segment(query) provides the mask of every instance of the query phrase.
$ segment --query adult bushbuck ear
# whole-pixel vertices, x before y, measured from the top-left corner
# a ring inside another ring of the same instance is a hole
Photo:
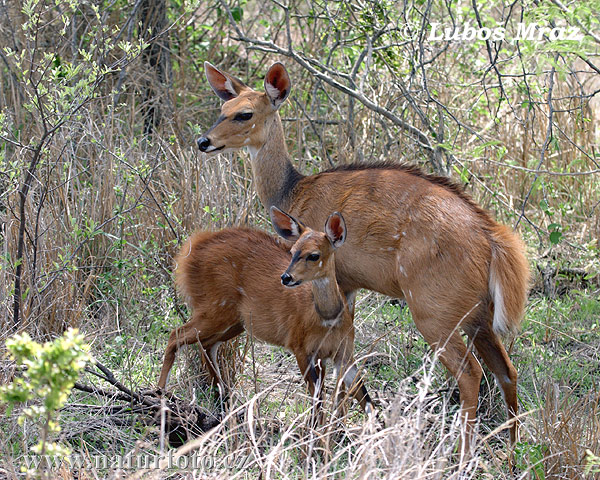
[[[268,95],[248,89],[224,104],[221,118],[205,136],[208,140],[201,150],[249,147],[254,181],[260,201],[268,208],[275,206],[302,220],[305,226],[317,230],[322,228],[330,211],[342,212],[350,234],[335,261],[337,282],[348,299],[361,287],[406,300],[418,329],[433,349],[439,350],[439,358],[457,380],[467,433],[463,448],[468,451],[474,423],[482,371],[479,363],[462,339],[461,330],[467,334],[484,362],[492,371],[503,392],[511,422],[510,437],[513,444],[517,437],[517,374],[498,335],[518,329],[523,313],[529,285],[529,270],[522,243],[510,229],[497,223],[465,193],[448,179],[425,174],[417,168],[392,162],[346,165],[313,175],[303,177],[293,166],[287,150],[281,120]],[[288,91],[287,80],[279,74],[272,77],[284,80],[269,80],[275,98]],[[236,122],[236,116],[252,111],[251,120]]]
[[[248,88],[241,80],[228,74],[222,72],[208,62],[204,62],[206,77],[212,89],[222,100],[227,101],[238,96],[240,93]]]
[[[288,250],[273,237],[261,231],[238,228],[218,231],[198,233],[185,243],[176,259],[176,282],[192,308],[192,317],[186,324],[173,330],[169,339],[158,384],[160,389],[164,389],[178,348],[182,345],[200,342],[212,381],[224,392],[225,388],[218,369],[217,354],[219,344],[235,337],[244,331],[265,342],[284,347],[293,353],[315,402],[316,418],[321,404],[326,360],[330,357],[342,374],[344,383],[366,411],[372,409],[368,393],[358,377],[353,355],[354,330],[352,318],[335,281],[335,269],[332,261],[328,270],[332,280],[324,286],[305,285],[295,289],[286,288],[281,283],[279,275],[286,269],[292,258]],[[289,223],[280,231],[291,234],[296,227]],[[273,214],[283,222],[284,214]],[[331,322],[334,313],[336,322]]]
[[[283,64],[279,63],[276,63],[271,66],[266,75],[264,83],[265,91],[272,105],[277,110],[287,98],[291,90],[291,82],[288,74]]]

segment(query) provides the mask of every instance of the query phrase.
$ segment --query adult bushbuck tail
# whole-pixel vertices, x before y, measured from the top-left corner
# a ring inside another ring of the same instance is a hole
[[[334,250],[344,242],[346,231],[341,214],[332,214],[326,222],[324,234],[305,227],[279,210],[273,210],[273,221],[278,232],[287,239],[295,242],[291,253],[273,237],[262,231],[240,228],[230,228],[215,232],[201,232],[194,235],[185,243],[176,259],[176,283],[187,298],[192,310],[191,320],[172,331],[166,349],[158,385],[161,390],[165,389],[176,352],[181,345],[200,343],[204,352],[208,352],[205,364],[213,382],[224,390],[216,356],[219,345],[245,331],[257,338],[271,344],[284,347],[293,353],[315,403],[316,416],[321,406],[326,359],[331,358],[342,375],[342,383],[368,414],[372,411],[371,400],[357,372],[353,354],[354,337],[353,308],[348,307],[345,296],[339,290],[335,275]]]
[[[388,163],[346,165],[306,177],[295,169],[288,154],[278,109],[290,93],[291,83],[285,67],[278,62],[271,66],[264,80],[265,92],[254,91],[241,81],[205,62],[207,78],[214,92],[224,101],[218,121],[197,141],[201,152],[212,153],[248,148],[257,193],[265,207],[275,206],[288,212],[309,227],[318,228],[325,223],[327,212],[336,211],[343,213],[350,234],[335,259],[337,280],[347,296],[361,287],[406,300],[417,327],[458,383],[462,412],[468,429],[464,446],[468,449],[475,417],[482,371],[479,363],[462,340],[460,329],[466,333],[500,385],[507,405],[509,420],[517,414],[517,374],[498,335],[519,328],[528,289],[529,271],[522,243],[508,228],[497,223],[459,187],[445,178],[429,175],[412,166]],[[516,442],[517,421],[511,421],[510,440]]]

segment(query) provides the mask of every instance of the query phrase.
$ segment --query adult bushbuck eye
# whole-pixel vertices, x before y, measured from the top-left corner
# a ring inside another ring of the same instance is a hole
[[[495,376],[503,392],[511,421],[517,413],[517,373],[497,335],[519,328],[528,289],[529,271],[522,243],[508,228],[497,223],[460,188],[445,178],[428,175],[414,167],[390,163],[347,165],[306,177],[295,169],[288,154],[278,109],[290,93],[291,82],[284,66],[276,62],[268,71],[264,80],[265,92],[255,91],[237,79],[205,62],[207,79],[215,92],[224,102],[219,119],[198,141],[199,150],[207,153],[248,148],[256,188],[261,201],[268,208],[275,206],[302,220],[307,227],[318,228],[325,223],[327,212],[338,211],[343,214],[350,235],[335,258],[337,279],[344,294],[349,295],[361,287],[406,300],[417,327],[430,345],[439,351],[439,358],[457,380],[467,433],[463,446],[468,449],[475,417],[482,371],[479,363],[463,342],[460,330],[466,332],[483,360]],[[517,425],[513,419],[510,429],[511,442],[516,441]]]
[[[368,414],[372,410],[371,401],[362,381],[358,378],[353,355],[354,331],[352,314],[338,288],[335,276],[334,251],[345,239],[345,227],[340,215],[332,215],[327,223],[325,234],[308,229],[278,210],[272,214],[277,231],[290,241],[298,240],[292,249],[293,255],[273,237],[261,231],[239,228],[226,229],[216,232],[203,232],[195,234],[185,243],[176,259],[176,283],[187,298],[192,310],[192,320],[172,331],[166,349],[158,385],[161,390],[166,388],[168,375],[173,364],[176,352],[181,345],[200,343],[204,352],[208,353],[205,363],[213,382],[225,389],[220,375],[216,356],[218,347],[221,343],[237,336],[245,330],[256,338],[272,344],[284,347],[294,354],[301,372],[315,401],[315,414],[320,410],[326,359],[332,358],[336,366],[342,373],[343,383]],[[307,270],[294,283],[297,288],[287,288],[281,274],[300,262],[313,261],[311,255],[320,255],[313,269]]]

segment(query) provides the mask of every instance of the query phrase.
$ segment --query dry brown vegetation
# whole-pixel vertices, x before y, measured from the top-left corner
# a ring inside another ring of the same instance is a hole
[[[308,399],[287,353],[243,339],[225,348],[222,366],[235,393],[225,411],[226,419],[215,431],[184,446],[218,462],[213,468],[182,473],[154,470],[137,473],[158,478],[555,478],[582,478],[593,454],[600,455],[598,372],[600,361],[599,284],[600,188],[599,117],[598,2],[405,2],[196,2],[29,2],[0,0],[0,305],[1,345],[12,333],[25,330],[38,339],[54,337],[70,326],[81,328],[97,356],[131,389],[154,386],[169,331],[188,317],[172,283],[172,259],[182,241],[194,230],[244,224],[269,229],[266,213],[256,196],[246,153],[207,158],[194,149],[194,138],[217,118],[219,103],[204,79],[202,61],[207,60],[260,89],[266,68],[275,61],[285,62],[293,82],[293,91],[282,111],[290,153],[303,174],[354,161],[397,160],[420,165],[425,170],[448,175],[503,222],[516,227],[525,239],[536,280],[522,331],[514,340],[512,354],[521,377],[522,434],[514,474],[508,464],[502,400],[491,376],[482,384],[479,437],[473,459],[458,468],[452,455],[459,434],[455,390],[413,326],[407,310],[374,293],[361,292],[357,309],[357,358],[363,358],[369,390],[378,393],[383,424],[370,424],[353,407],[344,423],[334,422],[313,433],[306,429]],[[161,434],[132,415],[113,416],[107,398],[77,392],[61,414],[64,442],[85,455],[160,452]],[[433,22],[462,25],[468,21],[473,25],[505,25],[510,38],[520,22],[578,26],[585,35],[583,41],[432,41],[427,37]],[[180,353],[171,387],[182,396],[217,412],[220,407],[205,386],[197,353],[191,349]],[[17,426],[15,410],[1,420],[3,469],[8,478],[22,478],[19,467],[36,435],[36,425]],[[56,478],[123,478],[113,470],[90,467],[81,472],[64,468]],[[0,375],[4,383],[15,375],[15,366],[3,356]],[[248,457],[243,468],[228,461]]]

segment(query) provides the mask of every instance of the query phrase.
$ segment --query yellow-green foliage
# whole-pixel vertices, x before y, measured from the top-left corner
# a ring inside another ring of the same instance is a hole
[[[60,446],[47,442],[47,433],[57,433],[61,428],[54,419],[59,409],[64,405],[73,386],[89,358],[88,351],[90,346],[85,343],[83,335],[78,333],[78,329],[69,329],[64,335],[52,341],[41,344],[32,340],[28,333],[16,335],[6,341],[6,346],[11,358],[24,367],[24,371],[9,384],[0,388],[0,399],[11,408],[17,404],[31,401],[36,403],[25,408],[19,418],[20,425],[27,419],[42,419],[42,434],[39,442],[32,448],[33,452],[54,454],[67,453]]]

